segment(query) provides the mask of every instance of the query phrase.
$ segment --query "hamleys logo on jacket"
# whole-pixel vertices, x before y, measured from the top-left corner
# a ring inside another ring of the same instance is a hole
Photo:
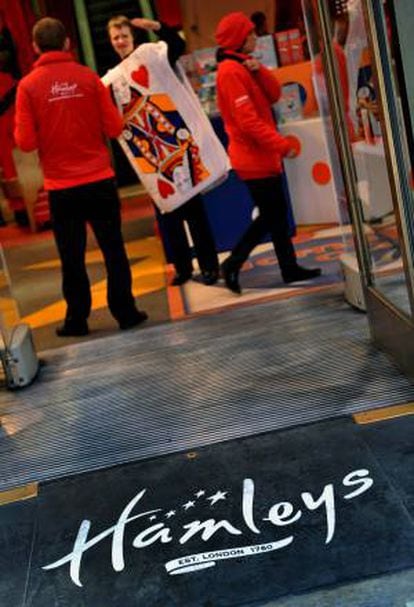
[[[81,97],[85,95],[80,91],[77,83],[61,82],[56,81],[52,84],[50,92],[51,96],[49,99],[49,102],[72,98]]]

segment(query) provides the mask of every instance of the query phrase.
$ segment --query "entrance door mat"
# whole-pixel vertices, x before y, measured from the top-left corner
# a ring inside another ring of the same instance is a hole
[[[276,302],[175,323],[144,328],[103,338],[98,348],[95,342],[82,343],[44,353],[46,364],[36,382],[29,389],[16,392],[4,391],[0,395],[0,490],[36,481],[52,480],[69,475],[180,451],[242,437],[414,400],[414,387],[386,356],[370,343],[366,316],[349,308],[341,296],[324,293],[288,302]]]
[[[143,606],[148,607],[222,607],[259,604],[280,597],[412,567],[414,563],[414,528],[412,519],[399,495],[350,420],[342,419],[243,439],[143,462],[118,467],[49,483],[40,487],[39,497],[32,501],[33,526],[25,541],[33,545],[26,589],[22,588],[22,537],[13,543],[12,514],[18,527],[21,515],[18,503],[0,510],[2,522],[0,551],[3,571],[25,597],[21,602],[11,602],[0,581],[2,606],[49,607]]]

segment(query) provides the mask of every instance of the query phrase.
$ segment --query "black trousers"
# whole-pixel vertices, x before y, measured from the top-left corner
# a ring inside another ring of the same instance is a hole
[[[126,321],[137,313],[131,288],[132,284],[130,268],[123,241],[121,226],[120,203],[114,179],[104,180],[66,189],[50,191],[49,195],[51,216],[54,235],[62,266],[62,292],[67,305],[66,320],[80,321],[88,319],[91,308],[91,298],[90,285],[86,269],[85,258],[87,239],[87,224],[90,224],[104,257],[107,274],[107,300],[110,311],[118,322]]]
[[[288,209],[283,187],[282,176],[272,177],[245,181],[253,200],[259,211],[259,215],[255,218],[232,251],[230,262],[235,269],[239,269],[252,251],[262,240],[265,235],[270,234],[274,248],[282,273],[297,265],[296,256],[292,242],[289,234]]]
[[[217,271],[219,266],[214,240],[208,218],[205,210],[203,201],[201,196],[197,195],[176,210],[159,216],[160,221],[163,228],[167,234],[171,247],[173,262],[175,269],[178,274],[189,274],[193,271],[192,254],[188,241],[185,229],[184,221],[187,221],[194,245],[195,251],[201,271]]]

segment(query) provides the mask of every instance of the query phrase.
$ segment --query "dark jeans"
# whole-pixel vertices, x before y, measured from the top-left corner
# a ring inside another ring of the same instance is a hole
[[[249,226],[233,250],[230,258],[232,267],[239,269],[252,251],[262,240],[266,234],[270,234],[281,271],[287,271],[296,265],[296,256],[289,233],[288,210],[281,176],[245,181],[254,202],[259,210],[259,214]]]
[[[197,195],[176,210],[169,213],[161,214],[160,221],[170,242],[173,259],[172,260],[178,274],[191,274],[193,267],[191,250],[188,241],[185,229],[184,221],[187,221],[194,245],[195,251],[201,271],[217,271],[219,265],[214,240],[201,195]]]
[[[90,224],[104,257],[107,274],[107,300],[110,311],[118,322],[126,321],[137,313],[131,288],[131,273],[121,231],[120,204],[115,184],[112,179],[104,180],[66,189],[50,191],[49,196],[52,225],[62,267],[62,288],[67,307],[66,320],[82,321],[88,318],[91,307],[90,285],[86,269],[85,260],[87,237],[87,223]]]

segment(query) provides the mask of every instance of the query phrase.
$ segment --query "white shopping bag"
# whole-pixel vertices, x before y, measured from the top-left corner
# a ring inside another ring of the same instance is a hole
[[[119,65],[107,73],[102,79],[105,85],[111,87],[115,100],[124,120],[124,129],[119,141],[144,187],[162,212],[172,211],[196,195],[223,181],[230,168],[227,155],[182,71],[179,79],[167,60],[167,43],[161,42],[143,44]]]

